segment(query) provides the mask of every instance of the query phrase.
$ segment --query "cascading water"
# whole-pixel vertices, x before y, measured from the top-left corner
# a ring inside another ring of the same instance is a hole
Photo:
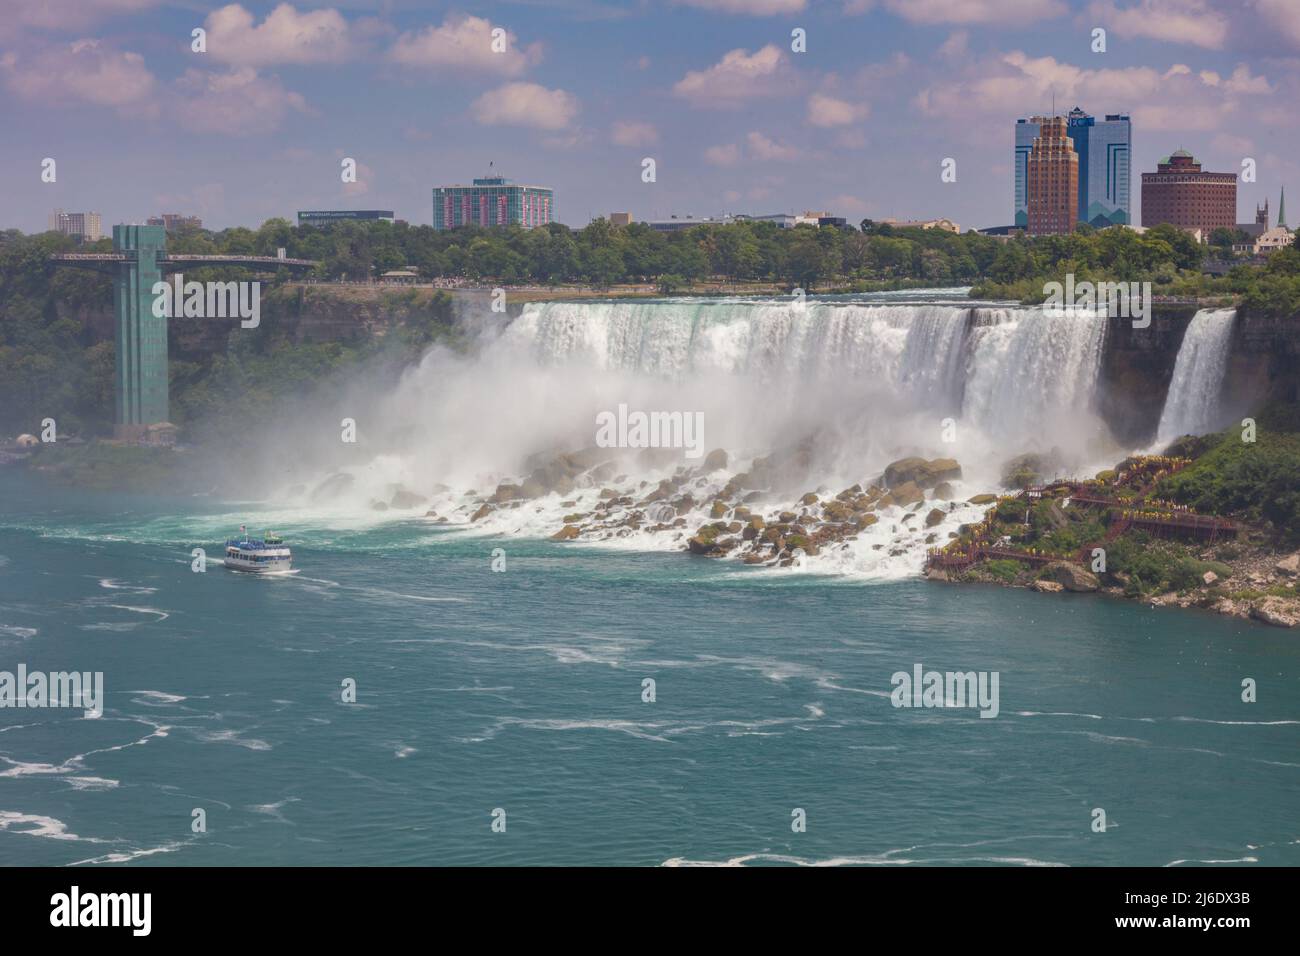
[[[1219,402],[1229,355],[1236,313],[1236,309],[1204,309],[1197,312],[1186,330],[1176,361],[1157,432],[1159,445],[1163,446],[1183,435],[1207,433],[1224,424],[1219,417]]]
[[[1002,463],[1023,451],[1060,450],[1071,465],[1083,465],[1099,423],[1092,411],[1107,320],[1096,313],[1047,314],[1039,308],[995,308],[888,295],[864,300],[658,300],[530,304],[470,359],[435,350],[367,413],[370,463],[345,465],[332,506],[381,510],[399,487],[424,499],[441,517],[491,533],[548,536],[615,495],[639,507],[659,483],[686,467],[693,501],[677,531],[655,535],[638,527],[604,524],[598,538],[633,546],[682,548],[688,535],[710,519],[709,508],[731,476],[757,468],[757,460],[772,455],[782,466],[766,474],[766,507],[784,508],[810,491],[831,492],[876,481],[889,461],[912,455],[959,460],[964,475],[952,491],[956,501],[997,487]],[[496,490],[517,485],[558,453],[596,445],[596,416],[619,408],[702,414],[704,450],[726,449],[729,467],[701,473],[701,458],[624,454],[602,475],[582,473],[520,499]],[[818,556],[811,566],[884,577],[916,572],[928,546],[982,513],[980,506],[935,501],[944,517],[931,524],[891,506],[848,547]]]

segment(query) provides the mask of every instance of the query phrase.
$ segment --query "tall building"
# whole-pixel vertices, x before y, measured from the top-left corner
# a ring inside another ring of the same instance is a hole
[[[384,221],[393,222],[395,214],[393,210],[316,210],[314,211],[299,211],[297,215],[299,226],[323,227],[335,222],[346,220]]]
[[[97,212],[73,213],[66,213],[61,209],[56,209],[49,217],[49,230],[59,232],[66,235],[82,238],[87,241],[94,241],[102,238],[101,215]]]
[[[1142,173],[1142,227],[1170,224],[1189,231],[1199,230],[1203,240],[1207,240],[1216,228],[1236,229],[1236,197],[1237,175],[1233,173],[1217,173],[1204,171],[1191,154],[1181,148],[1158,164],[1156,173]]]
[[[445,230],[467,225],[490,226],[519,225],[530,228],[555,222],[553,190],[546,187],[513,184],[500,175],[473,179],[472,184],[435,187],[432,191],[434,229]]]
[[[1031,235],[1072,233],[1078,220],[1079,158],[1071,144],[1066,117],[1055,116],[1050,118],[1034,117],[1039,130],[1026,160],[1027,232]]]
[[[1068,134],[1078,159],[1078,195],[1076,203],[1078,220],[1098,228],[1131,223],[1131,122],[1128,113],[1106,114],[1101,122],[1077,107],[1068,114]],[[1027,160],[1039,130],[1040,117],[1017,120],[1015,138],[1015,194],[1014,225],[1024,228],[1028,222],[1027,177]]]
[[[172,233],[187,229],[202,229],[202,219],[197,216],[184,216],[178,213],[165,213],[158,216],[148,218],[145,224],[153,226],[163,226],[167,232]]]

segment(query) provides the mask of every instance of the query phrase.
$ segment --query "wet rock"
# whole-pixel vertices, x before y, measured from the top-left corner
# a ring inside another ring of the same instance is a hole
[[[407,509],[417,507],[425,503],[427,499],[403,487],[399,486],[394,492],[389,502],[389,507],[397,509]]]
[[[1032,586],[1034,590],[1047,593],[1058,593],[1064,591],[1064,586],[1058,581],[1041,579],[1033,582]]]
[[[371,506],[372,510],[382,512],[389,510],[389,506],[387,503],[380,501],[372,501]]]
[[[947,481],[940,481],[934,488],[930,497],[940,500],[951,500],[956,496],[952,484]]]
[[[922,488],[932,488],[940,482],[960,479],[962,475],[961,467],[955,459],[944,458],[929,460],[918,457],[909,457],[894,462],[886,467],[883,478],[885,485],[892,491],[896,486],[911,482]]]
[[[564,527],[552,535],[550,539],[561,541],[572,540],[578,538],[581,533],[580,528],[576,525],[567,523]]]
[[[729,510],[727,504],[719,499],[714,501],[710,513],[710,517],[715,518],[720,518],[725,516]]]
[[[726,450],[719,448],[708,453],[703,463],[702,469],[705,473],[726,469],[728,462],[728,456]]]
[[[927,527],[933,527],[941,523],[945,516],[945,512],[938,508],[932,508],[925,518],[925,523]]]
[[[484,503],[473,515],[470,519],[471,522],[476,522],[490,514],[494,511],[494,506],[489,503]]]
[[[997,495],[984,493],[975,495],[968,499],[968,503],[976,505],[993,504],[997,499]]]
[[[808,492],[800,498],[800,502],[802,505],[809,506],[815,504],[820,500],[817,494],[813,492]]]
[[[891,489],[888,495],[882,498],[882,504],[886,497],[892,505],[905,506],[924,501],[924,492],[915,482],[906,481]]]

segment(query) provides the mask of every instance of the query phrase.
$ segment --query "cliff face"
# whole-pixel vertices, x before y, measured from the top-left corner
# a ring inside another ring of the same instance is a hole
[[[1151,325],[1146,329],[1134,329],[1130,320],[1116,320],[1108,330],[1099,389],[1099,410],[1119,440],[1137,446],[1154,440],[1164,401],[1186,330],[1197,309],[1190,305],[1154,305]],[[1295,401],[1300,383],[1300,316],[1284,320],[1239,314],[1234,324],[1232,348],[1225,376],[1223,402],[1235,414],[1245,414],[1267,401]]]

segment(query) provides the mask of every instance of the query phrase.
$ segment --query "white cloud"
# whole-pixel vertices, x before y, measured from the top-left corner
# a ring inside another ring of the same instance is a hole
[[[1256,9],[1261,18],[1265,20],[1271,32],[1281,37],[1300,50],[1300,11],[1295,0],[1255,0]]]
[[[611,139],[616,145],[632,147],[653,145],[659,141],[659,133],[653,124],[647,122],[633,121],[616,121],[613,125],[611,132]]]
[[[1021,24],[1063,15],[1069,10],[1062,0],[884,0],[890,11],[913,23],[937,24],[950,23],[970,24],[983,23]]]
[[[694,7],[718,12],[765,16],[802,12],[807,6],[807,0],[677,0],[677,2]]]
[[[164,0],[4,0],[3,16],[0,16],[0,39],[19,34],[23,28],[66,31],[84,29],[110,16],[135,13],[163,4]]]
[[[269,133],[277,128],[291,111],[311,113],[302,95],[285,89],[276,76],[261,77],[253,67],[242,67],[222,73],[189,69],[176,83],[180,95],[177,109],[179,122],[187,128],[198,132],[239,136]]]
[[[259,26],[253,14],[239,4],[230,4],[211,13],[205,22],[208,55],[219,62],[243,66],[258,66],[275,64],[339,63],[354,56],[357,50],[347,22],[336,10],[328,9],[300,13],[289,4],[279,4]]]
[[[758,160],[769,161],[794,161],[800,158],[803,153],[796,147],[775,141],[758,132],[750,132],[746,139],[749,154]]]
[[[1054,93],[1062,109],[1077,103],[1101,111],[1130,105],[1135,127],[1148,130],[1209,131],[1231,123],[1239,124],[1243,99],[1271,94],[1272,88],[1265,77],[1252,75],[1246,65],[1239,66],[1228,80],[1208,71],[1196,75],[1186,64],[1175,64],[1163,72],[1147,66],[1088,70],[1047,57],[1033,58],[1018,50],[972,65],[957,79],[926,87],[916,96],[917,105],[926,115],[959,118],[976,114],[994,123],[1008,121],[1008,104],[1024,104],[1023,113],[1049,102]]]
[[[735,49],[725,54],[721,61],[705,70],[688,72],[673,88],[674,93],[700,107],[734,108],[750,99],[774,95],[789,87],[787,74],[791,71],[787,58],[781,49],[772,43],[750,54],[743,49]]]
[[[952,33],[938,49],[939,56],[945,59],[957,59],[965,56],[967,52],[969,36],[967,31],[959,30]]]
[[[569,126],[579,110],[579,101],[571,94],[560,89],[550,90],[536,83],[513,82],[483,94],[473,102],[471,112],[477,122],[484,125],[499,125],[522,126],[550,130],[560,130]]]
[[[11,52],[0,57],[0,74],[7,89],[20,98],[58,106],[89,105],[135,111],[148,104],[156,81],[139,53],[115,51],[97,40],[83,39],[71,43],[45,48],[34,56],[21,58]]]
[[[501,53],[494,50],[492,31],[501,27],[485,19],[471,15],[448,15],[441,26],[428,26],[419,31],[408,31],[399,36],[389,52],[390,59],[404,66],[427,68],[451,68],[516,77],[541,60],[541,45],[536,43],[525,48],[521,46],[516,35],[507,30],[504,37],[505,43]]]
[[[1087,14],[1100,25],[1123,37],[1139,37],[1198,46],[1210,49],[1223,48],[1228,33],[1229,23],[1227,16],[1215,10],[1207,0],[1141,0],[1135,5],[1120,8],[1113,0],[1094,0]]]
[[[721,166],[734,166],[740,161],[740,149],[736,144],[714,145],[706,149],[704,153],[704,160],[711,164]]]
[[[807,119],[811,125],[821,127],[834,127],[851,125],[866,118],[870,111],[867,104],[856,104],[821,93],[814,93],[809,97]]]

